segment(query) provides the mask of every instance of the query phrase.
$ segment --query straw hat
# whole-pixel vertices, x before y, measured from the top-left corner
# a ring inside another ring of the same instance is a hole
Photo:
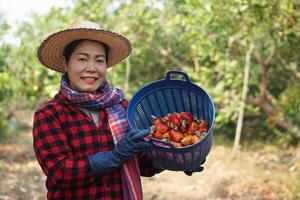
[[[108,60],[107,67],[111,67],[126,58],[131,52],[131,45],[129,41],[124,37],[117,33],[105,30],[101,28],[95,23],[88,21],[79,21],[74,27],[59,31],[51,35],[44,40],[41,44],[38,50],[38,57],[41,63],[45,66],[51,69],[55,70],[59,72],[64,72],[63,61],[63,53],[66,46],[70,43],[75,40],[86,39],[92,40],[99,41],[106,44],[109,48]]]

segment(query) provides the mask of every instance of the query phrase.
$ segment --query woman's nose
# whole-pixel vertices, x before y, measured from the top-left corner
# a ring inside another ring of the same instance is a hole
[[[95,72],[96,70],[95,64],[91,64],[91,63],[87,65],[86,70],[90,72]]]

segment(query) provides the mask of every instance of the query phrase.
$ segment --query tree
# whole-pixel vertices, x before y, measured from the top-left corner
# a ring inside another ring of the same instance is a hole
[[[246,0],[241,1],[229,0],[224,1],[184,0],[171,1],[167,0],[111,1],[105,0],[100,4],[95,0],[79,0],[74,2],[74,6],[70,8],[54,8],[44,15],[33,15],[31,22],[22,22],[16,35],[21,41],[19,48],[12,48],[9,58],[10,67],[8,72],[19,78],[14,80],[14,85],[7,85],[12,92],[11,98],[24,105],[30,106],[35,101],[40,103],[45,101],[58,90],[59,74],[46,69],[40,65],[36,57],[37,48],[42,40],[52,31],[69,25],[80,19],[92,20],[100,24],[103,28],[113,30],[129,38],[133,46],[133,50],[130,56],[131,75],[126,76],[126,62],[122,62],[115,67],[109,69],[108,78],[114,86],[124,89],[125,82],[129,84],[127,97],[130,101],[130,96],[145,84],[164,77],[167,69],[181,69],[187,71],[194,82],[204,87],[212,97],[217,107],[215,130],[233,137],[239,108],[245,106],[244,124],[242,129],[243,137],[263,138],[264,139],[289,136],[288,140],[298,142],[297,135],[299,128],[299,102],[297,96],[299,92],[299,43],[299,6],[296,0],[272,0],[268,1]],[[244,105],[241,101],[245,57],[252,45],[253,51],[250,57],[250,70],[248,94]]]
[[[274,1],[217,1],[211,1],[208,3],[196,1],[190,1],[181,8],[192,13],[189,17],[190,23],[195,25],[194,28],[201,27],[201,36],[204,35],[206,40],[197,40],[202,42],[195,44],[195,56],[199,58],[202,65],[202,69],[197,75],[201,76],[201,80],[210,88],[214,85],[215,89],[211,92],[216,96],[215,100],[219,106],[219,115],[217,119],[218,122],[231,120],[236,120],[237,109],[240,104],[241,81],[242,67],[245,64],[243,58],[250,46],[254,44],[254,54],[251,59],[253,64],[250,76],[249,97],[246,101],[247,105],[247,110],[248,124],[253,122],[255,127],[257,123],[266,124],[270,128],[278,128],[283,132],[289,131],[299,138],[299,131],[297,131],[297,123],[292,124],[289,116],[281,109],[277,106],[284,91],[297,82],[297,75],[299,72],[299,19],[298,15],[299,7],[295,1]],[[257,118],[258,122],[254,122],[253,118]],[[202,24],[196,22],[200,19]]]
[[[1,48],[0,55],[0,89],[1,87],[0,94],[0,137],[6,135],[7,135],[8,129],[8,123],[11,117],[11,113],[7,112],[6,108],[9,104],[8,100],[9,101],[13,95],[13,89],[11,86],[13,83],[13,77],[11,73],[10,72],[10,58],[9,56],[12,50],[12,46],[6,43],[4,39],[6,35],[10,28],[6,21],[2,19],[2,17],[0,14],[0,50]]]

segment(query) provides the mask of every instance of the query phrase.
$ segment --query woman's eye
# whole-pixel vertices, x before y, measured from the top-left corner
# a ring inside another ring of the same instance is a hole
[[[85,58],[79,58],[78,60],[83,62],[84,61],[88,60]]]
[[[96,60],[96,62],[100,63],[104,63],[104,60]]]

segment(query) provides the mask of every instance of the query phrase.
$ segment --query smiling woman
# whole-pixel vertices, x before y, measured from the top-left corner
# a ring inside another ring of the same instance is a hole
[[[78,23],[73,27],[54,33],[43,41],[38,51],[38,57],[41,63],[48,68],[63,73],[58,94],[52,100],[38,108],[34,115],[33,134],[34,148],[37,159],[47,178],[46,185],[48,190],[47,199],[125,199],[138,200],[143,199],[140,176],[152,176],[162,170],[154,168],[152,164],[144,154],[145,150],[151,148],[151,144],[142,139],[151,133],[147,130],[130,130],[126,118],[127,101],[125,100],[123,92],[119,89],[111,87],[106,79],[107,68],[112,67],[126,58],[131,52],[130,42],[124,37],[116,33],[102,29],[93,22],[84,21]]]

